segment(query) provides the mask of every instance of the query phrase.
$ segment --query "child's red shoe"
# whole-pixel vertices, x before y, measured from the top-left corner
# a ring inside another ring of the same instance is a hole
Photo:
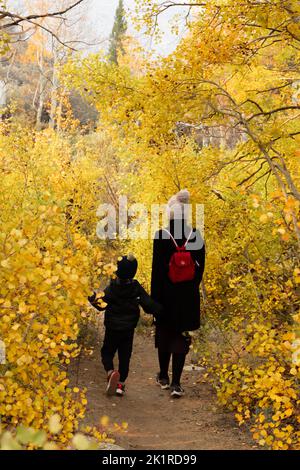
[[[108,382],[106,390],[106,394],[109,396],[111,396],[115,394],[120,379],[120,375],[118,371],[112,371],[108,376]]]

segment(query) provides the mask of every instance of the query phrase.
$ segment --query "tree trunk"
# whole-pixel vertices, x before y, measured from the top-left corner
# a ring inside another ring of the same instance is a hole
[[[44,106],[45,101],[46,79],[44,75],[44,60],[43,53],[42,49],[38,55],[38,62],[40,73],[39,86],[38,103],[36,119],[36,127],[39,131],[42,127],[42,117]]]
[[[57,72],[57,51],[54,45],[53,50],[53,69],[52,80],[51,99],[50,114],[49,127],[53,129],[55,128],[57,110],[58,102],[57,91],[58,93],[59,82]]]

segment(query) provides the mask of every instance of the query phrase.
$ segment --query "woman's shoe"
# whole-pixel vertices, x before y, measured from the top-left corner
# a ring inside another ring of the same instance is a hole
[[[160,386],[162,390],[168,390],[170,387],[170,383],[168,378],[160,378],[160,374],[157,374],[156,379],[156,383]]]
[[[183,388],[179,385],[171,385],[171,397],[174,398],[178,398],[182,397],[185,393]]]
[[[108,376],[108,381],[106,390],[106,394],[109,396],[111,396],[115,394],[117,387],[118,384],[120,379],[120,375],[118,371],[112,371]]]
[[[117,386],[116,391],[116,395],[119,396],[124,396],[125,392],[125,385],[120,383],[118,383]]]

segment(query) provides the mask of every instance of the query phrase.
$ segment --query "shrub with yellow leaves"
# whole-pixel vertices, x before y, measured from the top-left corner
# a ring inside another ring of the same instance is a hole
[[[71,439],[78,426],[79,419],[83,418],[86,404],[85,390],[70,389],[67,373],[69,363],[81,350],[76,342],[81,325],[89,319],[86,313],[86,299],[100,274],[110,272],[105,264],[100,243],[96,236],[96,209],[101,192],[98,181],[100,170],[93,159],[82,155],[82,146],[70,141],[67,134],[57,134],[51,130],[40,132],[23,129],[6,122],[1,124],[0,135],[0,162],[1,180],[0,203],[1,207],[0,304],[0,339],[5,344],[6,360],[0,367],[0,416],[3,427],[23,425],[41,430],[46,428],[49,418],[55,413],[61,415],[59,441],[64,444]],[[52,426],[58,428],[52,420]]]
[[[240,425],[249,423],[254,438],[260,445],[269,447],[275,450],[282,450],[292,448],[299,448],[299,395],[298,390],[299,366],[291,364],[291,349],[294,336],[293,332],[285,333],[281,330],[275,329],[268,323],[255,323],[246,328],[248,335],[243,342],[246,352],[233,362],[227,355],[227,362],[210,364],[209,370],[213,373],[220,403],[235,411],[235,415]]]
[[[259,445],[275,450],[300,449],[299,390],[300,362],[299,320],[298,305],[299,269],[295,268],[296,252],[296,242],[282,236],[272,240],[268,238],[274,236],[273,228],[279,218],[273,220],[272,216],[265,220],[255,212],[265,204],[255,195],[250,203],[244,208],[242,225],[236,218],[241,211],[241,207],[237,206],[231,214],[231,221],[223,227],[224,246],[220,246],[223,260],[223,271],[219,270],[220,261],[216,260],[216,252],[210,257],[210,270],[207,274],[206,289],[205,319],[200,338],[193,348],[201,357],[209,372],[209,376],[217,391],[219,402],[234,412],[239,424],[248,426]],[[264,225],[260,230],[255,230],[257,223],[257,216]],[[235,223],[234,237],[229,236]],[[276,218],[280,212],[273,207]],[[264,229],[267,223],[268,229]]]
[[[59,441],[59,437],[62,427],[60,415],[55,414],[50,417],[46,429],[39,430],[21,425],[18,426],[15,431],[0,429],[0,450],[22,450],[26,449],[49,450],[62,450],[62,445]],[[72,450],[99,450],[101,443],[113,443],[113,439],[108,439],[104,433],[102,434],[95,428],[86,429],[82,432],[77,432],[68,443],[67,449]]]

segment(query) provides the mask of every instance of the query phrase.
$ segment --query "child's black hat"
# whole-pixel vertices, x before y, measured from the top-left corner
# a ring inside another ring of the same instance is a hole
[[[117,268],[116,275],[121,279],[133,279],[135,276],[137,271],[138,265],[138,263],[136,259],[133,255],[129,255],[127,256],[123,256],[122,259],[117,262]]]

